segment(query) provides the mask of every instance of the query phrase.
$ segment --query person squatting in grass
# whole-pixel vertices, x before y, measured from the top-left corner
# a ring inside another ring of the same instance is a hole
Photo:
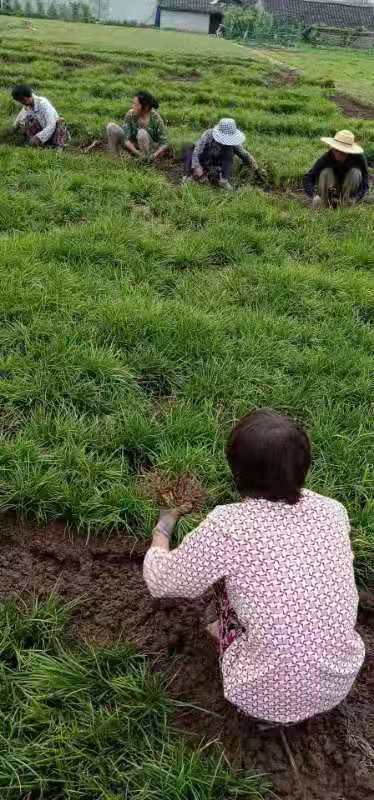
[[[355,629],[358,603],[349,533],[350,526],[346,510],[339,502],[303,488],[311,460],[310,440],[303,429],[291,419],[266,409],[245,415],[231,431],[226,450],[227,458],[241,498],[240,502],[216,507],[201,525],[174,550],[169,551],[170,539],[177,521],[189,509],[163,510],[153,533],[153,542],[144,559],[144,578],[152,597],[198,597],[213,585],[218,619],[207,628],[218,640],[225,698],[247,715],[273,723],[295,723],[332,709],[347,696],[363,663],[365,653],[363,642]]]
[[[232,190],[231,179],[233,171],[234,156],[238,157],[245,164],[250,167],[257,176],[263,180],[263,176],[259,169],[255,160],[244,148],[245,134],[237,128],[235,120],[230,118],[222,118],[216,126],[205,131],[196,144],[186,144],[183,149],[184,176],[183,183],[194,180],[200,182],[209,182],[227,190]]]
[[[322,137],[321,141],[329,147],[328,152],[318,159],[312,168],[304,177],[304,189],[307,195],[311,200],[313,208],[317,209],[321,207],[335,207],[339,205],[353,205],[363,199],[369,188],[368,173],[368,165],[361,146],[357,144],[353,133],[347,130],[343,130],[336,133],[334,138]]]
[[[130,154],[139,158],[150,160],[156,160],[167,154],[169,146],[166,128],[161,116],[157,110],[159,106],[157,101],[148,91],[141,91],[136,94],[133,100],[132,108],[127,113],[122,127],[113,121],[107,125],[107,134],[109,147],[114,154],[118,155],[120,148],[125,147]]]
[[[14,123],[14,128],[21,131],[27,141],[34,147],[49,146],[61,149],[65,146],[70,139],[70,135],[63,119],[59,117],[57,111],[47,98],[34,94],[30,86],[21,84],[14,87],[12,91],[12,96],[14,100],[23,106]]]

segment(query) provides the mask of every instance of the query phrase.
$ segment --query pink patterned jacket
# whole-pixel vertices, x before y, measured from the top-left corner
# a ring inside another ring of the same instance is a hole
[[[353,571],[353,559],[349,535],[350,527],[346,509],[336,501],[306,490],[296,505],[259,499],[248,499],[242,502],[216,508],[198,528],[188,536],[178,548],[169,553],[159,548],[150,548],[144,560],[144,580],[154,597],[197,597],[221,578],[225,578],[229,601],[244,629],[224,654],[222,665],[224,692],[229,701],[250,716],[281,723],[297,722],[333,708],[343,700],[350,690],[364,660],[364,644],[355,630],[358,600]]]

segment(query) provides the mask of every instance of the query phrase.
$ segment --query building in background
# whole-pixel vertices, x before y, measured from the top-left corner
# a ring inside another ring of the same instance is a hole
[[[282,22],[296,22],[301,24],[307,29],[312,26],[317,25],[343,29],[363,28],[367,30],[374,30],[374,0],[327,0],[281,0],[260,0],[262,9],[272,14],[273,18]],[[246,0],[241,5],[249,7],[258,7],[258,0]]]
[[[216,3],[212,4],[211,0],[160,0],[160,27],[163,29],[171,29],[183,31],[190,31],[208,34],[214,34],[223,19],[223,3]]]
[[[130,24],[151,26],[155,25],[163,29],[170,29],[211,34],[215,33],[223,18],[223,3],[217,2],[213,3],[209,0],[107,0],[99,17],[108,20],[114,20]]]
[[[374,0],[230,0],[223,1],[219,0],[87,0],[101,10],[96,16],[104,21],[113,20],[138,25],[156,26],[165,29],[197,32],[207,34],[214,34],[223,19],[225,7],[232,5],[248,7],[261,5],[264,10],[270,12],[275,20],[299,22],[307,28],[314,25],[336,26],[338,28],[353,28],[360,27],[370,30],[374,29]]]
[[[208,34],[214,34],[223,18],[223,3],[209,0],[91,0],[91,4],[95,4],[97,18],[106,21],[112,20],[129,24],[159,27],[163,29],[170,29]]]
[[[374,31],[374,0],[81,0],[81,4],[86,3],[95,19],[104,22],[114,21],[130,25],[153,27],[214,35],[218,27],[224,20],[225,9],[229,6],[261,9],[271,14],[275,22],[286,23],[299,23],[307,30],[314,26],[322,26],[339,29],[363,29],[367,31]],[[51,0],[14,0],[27,13],[40,11],[39,6],[43,4],[44,12],[48,17],[48,6]],[[69,8],[78,5],[74,0],[52,0],[57,8]],[[4,6],[5,0],[0,0],[0,9]]]
[[[98,7],[99,0],[95,0],[95,5],[98,9],[97,18],[106,21],[111,20],[121,22],[125,22],[129,24],[149,26],[155,25],[157,8],[158,4],[155,0],[108,0]]]

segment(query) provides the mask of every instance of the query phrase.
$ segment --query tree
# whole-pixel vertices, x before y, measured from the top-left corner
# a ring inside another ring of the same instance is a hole
[[[58,11],[55,3],[54,0],[51,0],[47,10],[47,16],[53,19],[59,18],[58,17]]]
[[[87,23],[91,21],[92,21],[92,16],[91,9],[89,4],[85,2],[83,2],[81,7],[82,17],[82,21]]]
[[[43,0],[36,0],[36,5],[37,15],[41,17],[45,16],[45,13],[44,4]]]
[[[70,3],[71,11],[71,16],[73,20],[74,21],[78,21],[80,16],[80,3],[75,0],[73,0],[75,1]]]
[[[60,19],[62,19],[66,20],[70,19],[70,9],[66,2],[64,2],[59,4],[58,9]]]
[[[33,14],[33,9],[32,5],[31,0],[26,0],[24,8],[24,12],[26,17],[31,17]]]
[[[225,14],[225,25],[227,36],[234,38],[245,38],[253,33],[258,14],[255,8],[242,9],[233,7],[228,9]]]

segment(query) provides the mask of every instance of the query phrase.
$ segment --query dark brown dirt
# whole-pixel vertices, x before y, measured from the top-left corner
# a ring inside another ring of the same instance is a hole
[[[359,119],[374,120],[374,106],[366,105],[350,97],[340,94],[336,94],[329,97],[347,117]]]
[[[164,174],[173,185],[181,186],[183,174],[183,167],[182,160],[171,155],[154,162],[148,165],[145,163],[141,164],[145,168],[149,166]],[[69,150],[76,150],[80,153],[86,155],[93,153],[103,155],[113,160],[113,156],[109,151],[106,141],[101,139],[84,142],[77,146],[71,146]],[[129,157],[124,150],[119,157],[125,162]]]
[[[272,72],[265,80],[265,84],[270,87],[293,86],[298,82],[301,73],[296,70],[284,69],[280,69],[282,70]]]
[[[84,154],[88,154],[92,152],[103,152],[108,151],[107,143],[103,140],[97,139],[85,144],[80,145],[79,150]]]
[[[374,603],[372,593],[362,598],[359,626],[367,647],[367,660],[359,680],[347,701],[333,713],[287,730],[287,739],[298,773],[296,777],[278,730],[262,731],[258,723],[241,718],[223,697],[215,646],[207,640],[203,624],[203,616],[209,597],[196,601],[156,601],[149,597],[142,579],[142,560],[148,544],[117,536],[109,540],[97,539],[87,541],[65,531],[63,525],[53,524],[44,529],[27,526],[7,515],[2,521],[2,536],[0,546],[0,595],[3,599],[26,593],[45,595],[55,590],[64,600],[80,598],[72,623],[72,634],[90,642],[109,643],[123,638],[133,642],[168,671],[171,677],[169,690],[173,695],[214,713],[208,714],[195,710],[185,711],[178,716],[178,726],[192,738],[221,739],[231,766],[258,770],[270,774],[276,796],[285,800],[368,800],[374,797]]]
[[[186,74],[182,76],[177,76],[176,75],[175,80],[189,83],[198,81],[201,77],[200,73],[196,72],[197,71],[193,71],[191,72]]]
[[[174,185],[180,186],[182,181],[183,175],[184,174],[182,160],[171,156],[166,158],[160,159],[159,161],[153,162],[152,166],[156,168],[160,172],[164,173],[171,183]]]

